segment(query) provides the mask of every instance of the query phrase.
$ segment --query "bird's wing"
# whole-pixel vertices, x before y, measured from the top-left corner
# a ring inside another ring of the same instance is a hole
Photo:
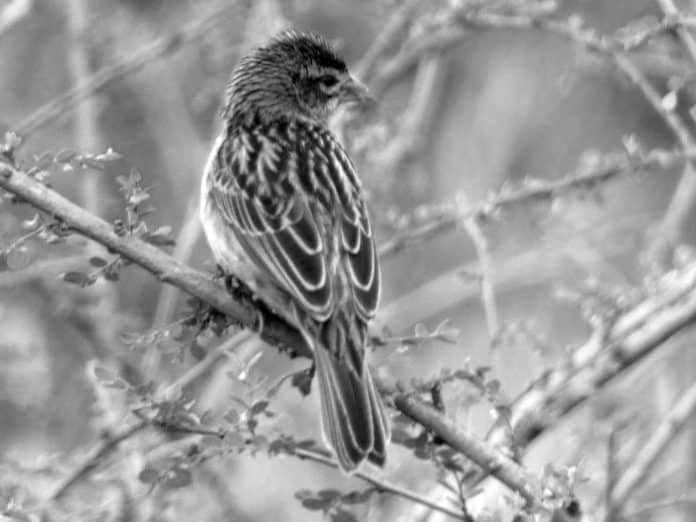
[[[334,281],[330,272],[333,237],[327,237],[327,223],[334,223],[341,229],[334,232],[340,239],[341,268],[348,272],[356,312],[366,321],[374,315],[379,297],[379,270],[371,227],[353,167],[344,151],[327,132],[320,134],[306,132],[293,141],[247,139],[242,141],[253,146],[255,153],[244,153],[239,157],[223,153],[217,163],[211,194],[225,221],[230,225],[247,256],[280,284],[316,319],[323,320],[332,315],[334,304]]]
[[[364,320],[368,320],[375,315],[380,295],[380,271],[373,233],[366,207],[353,166],[341,148],[334,150],[333,157],[331,163],[344,171],[351,195],[341,207],[341,244],[344,252],[344,256],[350,277],[351,286],[356,309]]]

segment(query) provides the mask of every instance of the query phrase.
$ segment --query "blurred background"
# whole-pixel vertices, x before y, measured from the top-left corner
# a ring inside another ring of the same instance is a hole
[[[151,194],[149,227],[171,226],[174,255],[197,268],[215,270],[196,221],[198,185],[207,153],[220,126],[219,112],[226,81],[240,54],[287,26],[327,35],[380,99],[376,113],[336,123],[359,167],[381,245],[454,207],[465,208],[530,175],[546,182],[566,176],[605,153],[622,149],[629,134],[645,149],[673,146],[673,136],[641,93],[601,57],[544,31],[445,27],[439,43],[419,53],[418,42],[441,27],[448,10],[466,2],[263,0],[253,2],[206,0],[0,0],[0,130],[16,130],[24,138],[19,157],[33,163],[45,153],[101,153],[111,148],[121,156],[95,169],[87,165],[58,169],[50,175],[53,188],[110,221],[124,217],[124,199],[116,178],[137,169]],[[682,172],[676,169],[634,174],[549,201],[527,202],[425,239],[382,257],[383,301],[375,331],[410,336],[419,322],[432,329],[446,319],[461,333],[453,343],[442,339],[375,349],[372,360],[378,371],[402,379],[436,376],[443,368],[487,367],[500,384],[499,400],[513,397],[592,334],[583,299],[590,294],[595,301],[629,299],[656,263],[645,253]],[[103,432],[126,424],[127,401],[118,391],[98,385],[94,364],[134,381],[172,382],[220,340],[210,336],[187,351],[156,338],[154,332],[167,330],[186,310],[185,297],[137,267],[123,267],[118,282],[100,281],[86,289],[64,282],[61,273],[93,270],[87,260],[100,249],[74,236],[52,246],[42,237],[27,237],[18,249],[7,247],[31,231],[33,210],[4,201],[0,205],[0,248],[7,248],[0,276],[0,471],[0,502],[42,496],[82,458]],[[195,467],[193,484],[185,489],[150,488],[136,477],[152,456],[128,443],[120,452],[122,461],[94,474],[97,490],[83,484],[66,511],[65,520],[322,520],[322,513],[307,511],[293,495],[299,489],[358,488],[360,482],[313,463],[282,457],[226,455]],[[534,444],[524,463],[536,474],[546,465],[578,467],[576,493],[589,513],[602,503],[608,435],[621,426],[627,446],[647,436],[694,375],[692,337],[681,334]],[[251,341],[195,388],[200,409],[224,415],[234,393],[247,393],[239,380],[273,379],[305,366]],[[688,122],[694,71],[673,35],[664,33],[636,51],[633,59],[662,93],[679,92],[678,109]],[[649,0],[567,0],[552,9],[559,18],[577,16],[605,35],[619,35],[628,24],[656,23],[663,16],[658,5]],[[637,505],[694,491],[696,435],[691,425],[634,499]],[[273,404],[283,431],[301,438],[318,436],[317,402],[284,384]],[[411,489],[437,496],[438,471],[395,444],[385,476]],[[484,436],[493,421],[488,402],[471,400],[465,384],[445,389],[446,410],[472,433]],[[358,520],[428,520],[412,504],[382,494],[354,511]],[[694,501],[637,516],[635,520],[694,520]],[[377,58],[369,56],[399,12],[410,12],[409,21]],[[504,13],[551,4],[517,0],[493,3]],[[696,231],[691,215],[684,223],[678,243],[693,244]],[[481,299],[481,258],[485,264],[493,299]],[[495,497],[480,501],[485,513],[504,510],[504,501]],[[77,104],[60,97],[78,85],[87,89]],[[156,447],[156,434],[145,440]]]

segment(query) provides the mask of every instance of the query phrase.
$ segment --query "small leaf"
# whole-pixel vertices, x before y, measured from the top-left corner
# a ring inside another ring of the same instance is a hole
[[[115,380],[115,375],[108,369],[104,367],[99,365],[95,365],[93,371],[94,376],[100,381],[107,381],[111,382],[111,381]]]
[[[67,272],[62,275],[62,279],[66,282],[78,285],[83,287],[89,285],[89,279],[87,275],[81,272],[71,271],[72,272]]]
[[[500,391],[501,385],[500,381],[497,379],[491,379],[493,380],[487,382],[486,384],[486,388],[489,394],[494,395],[498,393]]]
[[[114,152],[112,148],[108,148],[107,151],[96,156],[96,160],[103,162],[114,161],[121,159],[123,156],[115,151]]]
[[[294,495],[296,499],[301,500],[307,499],[308,498],[312,498],[316,495],[310,490],[306,489],[303,489],[301,490],[296,491]]]
[[[150,194],[143,190],[137,190],[128,197],[128,202],[135,206],[136,206],[146,201],[150,198]]]
[[[341,490],[333,489],[323,489],[317,492],[317,496],[323,499],[328,501],[332,501],[342,496]]]
[[[160,471],[152,468],[144,468],[138,475],[138,479],[142,482],[147,484],[151,484],[155,482],[159,479],[160,475]]]
[[[372,494],[374,490],[368,489],[360,491],[352,491],[342,497],[342,502],[349,504],[356,504],[365,502],[369,499]]]
[[[260,400],[252,405],[250,412],[252,415],[256,415],[262,412],[266,409],[269,404],[269,401],[265,400]]]
[[[97,256],[94,256],[89,259],[90,266],[91,265],[95,267],[103,267],[107,265],[108,263],[107,261]]]
[[[315,498],[306,498],[301,501],[302,506],[309,510],[324,510],[327,506],[327,502],[321,499]]]
[[[192,474],[190,470],[182,468],[175,468],[167,473],[163,482],[166,487],[173,488],[181,488],[189,485],[192,481]]]
[[[104,279],[111,282],[115,282],[119,280],[119,273],[114,269],[110,269],[112,270],[104,270],[103,275]]]
[[[231,424],[238,424],[240,421],[240,416],[237,410],[233,408],[229,410],[228,410],[226,414],[224,415],[223,419],[230,423]]]
[[[311,391],[311,382],[312,380],[309,371],[297,372],[299,373],[294,374],[291,380],[291,384],[299,390],[303,396],[307,396]]]

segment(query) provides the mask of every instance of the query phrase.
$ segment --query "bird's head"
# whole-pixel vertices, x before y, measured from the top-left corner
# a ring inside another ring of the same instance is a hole
[[[234,71],[228,87],[225,114],[230,117],[240,116],[244,117],[257,115],[265,119],[280,117],[298,117],[323,122],[340,106],[346,104],[369,104],[372,100],[366,87],[350,74],[345,63],[325,39],[315,34],[287,31],[274,38],[267,44],[258,48],[242,59]]]

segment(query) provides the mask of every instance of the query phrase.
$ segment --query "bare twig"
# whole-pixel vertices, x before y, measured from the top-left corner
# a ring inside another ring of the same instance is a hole
[[[206,373],[224,357],[226,352],[231,350],[250,339],[252,335],[249,331],[242,331],[228,337],[214,348],[200,361],[189,369],[161,392],[162,396],[166,397],[179,392],[185,387],[189,385]]]
[[[413,41],[406,43],[401,51],[381,64],[378,70],[370,80],[370,88],[373,95],[378,98],[391,85],[419,63],[423,59],[430,55],[441,55],[463,40],[466,32],[456,27],[448,27],[421,35]]]
[[[424,147],[434,122],[434,116],[442,99],[442,92],[447,73],[446,58],[440,54],[421,58],[412,90],[411,97],[399,132],[378,155],[377,162],[382,170],[392,173],[397,172],[408,159],[417,157]]]
[[[88,25],[88,20],[86,0],[69,0],[66,4],[66,10],[69,32],[69,43],[67,51],[67,56],[73,85],[83,85],[90,79],[89,51],[87,47],[86,32]],[[85,97],[80,102],[75,104],[73,133],[76,146],[83,150],[94,152],[102,148],[99,137],[98,113],[96,104],[93,98]],[[90,175],[84,177],[80,185],[83,206],[91,213],[99,215],[102,201],[99,188],[101,176]]]
[[[492,263],[487,240],[481,228],[475,219],[468,218],[464,222],[464,227],[470,237],[477,255],[480,272],[481,302],[482,302],[486,319],[490,341],[494,342],[498,335],[500,330],[500,325],[498,309],[496,304],[492,273]]]
[[[631,459],[631,464],[621,475],[613,489],[607,520],[615,520],[609,515],[618,513],[634,490],[647,478],[655,464],[663,454],[667,447],[686,424],[689,419],[696,413],[696,384],[690,387],[679,399],[667,415],[661,422],[654,434],[649,438],[635,457]]]
[[[423,496],[385,480],[379,479],[363,471],[357,471],[352,475],[372,485],[380,492],[386,492],[406,499],[459,520],[464,519],[464,512],[453,509],[433,501]],[[333,468],[339,468],[335,460],[317,452],[309,449],[295,448],[292,453],[302,459],[310,460]]]
[[[379,60],[398,39],[400,35],[409,24],[415,11],[421,0],[406,0],[391,16],[381,29],[379,33],[361,59],[353,68],[355,75],[363,80],[367,80]]]
[[[658,228],[654,233],[650,250],[648,254],[650,258],[660,260],[665,249],[677,243],[696,203],[696,169],[691,161],[685,164],[682,176],[674,191],[673,196]],[[677,25],[674,29],[682,43],[693,63],[696,64],[696,41],[686,27]],[[680,14],[672,0],[657,0],[658,4],[668,18],[678,19]],[[694,140],[686,129],[687,136],[680,138],[683,147],[690,146]]]
[[[206,35],[212,27],[225,21],[225,15],[232,9],[237,7],[235,2],[225,3],[222,7],[199,19],[192,22],[181,30],[156,40],[137,51],[127,58],[110,66],[104,68],[87,79],[83,84],[77,85],[72,89],[50,101],[36,110],[19,123],[14,129],[17,133],[26,138],[68,110],[77,102],[97,92],[114,80],[141,69],[149,63],[155,60],[173,53],[182,47]]]
[[[107,455],[111,453],[123,442],[129,439],[147,427],[150,423],[145,421],[140,421],[110,436],[97,447],[85,458],[83,463],[59,484],[50,497],[51,500],[58,500],[64,496],[74,485],[81,481],[93,471]]]
[[[494,28],[541,29],[565,37],[590,50],[607,56],[613,63],[642,93],[648,103],[663,120],[684,150],[692,150],[696,143],[687,125],[671,105],[663,103],[663,97],[642,72],[631,60],[626,53],[617,50],[619,46],[609,38],[600,36],[594,31],[569,22],[550,19],[545,17],[500,15],[475,9],[471,10],[464,7],[458,11],[457,16],[462,23]],[[684,173],[658,231],[654,234],[648,256],[652,258],[656,256],[660,257],[665,248],[673,245],[678,238],[696,200],[696,171],[691,161],[685,163]],[[684,27],[680,26],[676,28],[690,55],[696,58],[696,46],[693,39]],[[679,15],[671,0],[658,0],[667,16]]]
[[[501,190],[496,194],[491,195],[488,200],[472,205],[468,211],[462,213],[455,203],[438,213],[424,223],[397,234],[393,238],[382,243],[379,248],[380,256],[388,256],[399,252],[409,245],[416,244],[426,239],[452,230],[464,219],[485,217],[493,214],[498,210],[528,201],[550,200],[579,189],[589,189],[624,175],[643,170],[656,169],[668,169],[682,165],[688,160],[696,158],[696,148],[685,150],[669,151],[655,149],[639,157],[626,153],[615,153],[604,156],[599,165],[591,169],[581,168],[577,171],[555,180],[528,183],[519,188]]]
[[[673,508],[676,506],[682,505],[686,507],[696,507],[696,494],[692,493],[686,493],[674,497],[666,498],[643,505],[621,516],[620,520],[633,521],[639,519],[640,516],[655,511]]]

